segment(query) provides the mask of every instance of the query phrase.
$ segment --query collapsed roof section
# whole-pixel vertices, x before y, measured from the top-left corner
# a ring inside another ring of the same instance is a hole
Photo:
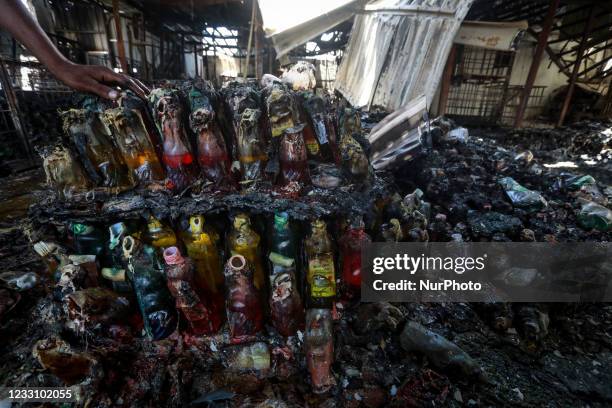
[[[354,106],[381,106],[389,110],[395,110],[419,95],[425,95],[429,105],[436,91],[455,36],[473,1],[468,0],[378,0],[369,2],[365,7],[365,11],[357,16],[348,46],[336,78],[335,88]]]
[[[344,22],[349,19],[365,4],[365,0],[312,0],[305,2],[279,2],[275,0],[258,0],[266,36],[272,40],[278,57],[283,56],[296,47]]]

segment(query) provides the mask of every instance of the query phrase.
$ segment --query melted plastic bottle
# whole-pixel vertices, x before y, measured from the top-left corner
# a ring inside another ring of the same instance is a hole
[[[333,363],[333,345],[332,322],[331,310],[327,309],[308,309],[306,314],[305,351],[307,364],[311,379],[313,392],[319,394],[327,392],[335,385],[335,380],[331,372],[331,366]]]
[[[56,190],[61,197],[66,198],[77,192],[86,191],[90,186],[90,182],[86,177],[83,168],[75,159],[69,149],[61,145],[56,145],[52,147],[41,149],[40,154],[43,160],[43,167],[45,172],[47,184]]]
[[[335,295],[336,295],[336,281],[334,259],[332,243],[326,229],[326,223],[319,219],[312,223],[312,231],[310,236],[306,239],[305,244],[306,253],[308,264],[307,281],[307,296],[309,307],[326,308],[332,308]]]
[[[176,301],[176,306],[182,313],[188,322],[192,332],[197,335],[214,333],[218,331],[222,323],[220,319],[207,308],[196,292],[194,282],[194,266],[190,259],[183,257],[177,247],[169,247],[164,252],[164,259],[166,263],[165,270],[168,288]]]
[[[292,104],[291,93],[286,88],[284,84],[276,82],[274,83],[266,100],[267,110],[271,128],[271,133],[272,137],[279,137],[288,129],[295,126],[293,118],[294,114],[292,110]]]
[[[110,238],[108,244],[108,256],[106,262],[106,266],[102,268],[101,273],[103,277],[111,281],[113,288],[116,292],[128,294],[133,292],[131,284],[127,279],[123,258],[122,241],[128,234],[128,229],[125,223],[119,222],[110,226],[109,229]]]
[[[379,237],[377,241],[382,242],[399,242],[403,240],[403,234],[401,225],[400,221],[396,218],[391,218],[388,223],[383,223],[380,227],[380,233]]]
[[[347,287],[347,295],[354,296],[360,293],[362,277],[361,272],[361,250],[363,246],[371,241],[370,237],[366,234],[362,219],[356,219],[341,238],[341,257],[343,281]]]
[[[271,272],[270,281],[271,285],[270,304],[271,317],[273,325],[282,336],[293,336],[304,323],[304,309],[297,285],[296,270],[296,247],[294,237],[289,225],[288,215],[285,213],[275,214],[271,243],[271,250],[269,257],[271,264]]]
[[[233,343],[240,343],[249,340],[256,334],[263,329],[263,313],[260,295],[253,282],[253,274],[250,267],[247,262],[246,258],[241,255],[234,255],[228,261],[224,269],[226,292],[227,290],[226,301],[227,314],[230,331],[230,335]]]
[[[190,186],[193,181],[195,173],[195,164],[193,156],[191,152],[183,121],[183,109],[178,95],[178,91],[169,89],[163,90],[154,90],[151,96],[154,100],[154,107],[163,141],[163,162],[166,168],[167,176],[166,184],[168,189],[174,192],[180,192]]]
[[[131,236],[127,236],[123,240],[122,248],[127,265],[128,276],[133,285],[144,323],[144,327],[147,334],[152,340],[159,340],[168,336],[175,330],[177,323],[176,311],[172,297],[166,284],[166,280],[162,265],[155,251],[151,246],[143,245]]]
[[[106,110],[103,117],[107,126],[111,128],[115,143],[119,150],[125,163],[133,176],[138,182],[145,185],[155,181],[161,182],[165,176],[158,154],[151,136],[140,114],[135,110],[120,108]]]
[[[304,125],[300,125],[295,127],[287,129],[281,138],[279,152],[279,157],[281,172],[281,183],[285,185],[292,182],[308,183],[310,180],[307,159],[307,153],[302,132]]]
[[[143,238],[146,243],[154,247],[158,252],[161,255],[166,248],[177,245],[177,241],[175,233],[170,227],[163,224],[158,219],[153,216],[150,216],[147,224],[147,231],[144,232]]]
[[[260,243],[260,236],[252,229],[249,217],[245,213],[240,213],[235,216],[233,223],[233,228],[228,237],[230,250],[232,255],[241,255],[245,257],[253,269],[254,273],[254,282],[255,286],[258,290],[263,291],[265,287],[265,275],[259,247]]]
[[[89,177],[96,185],[104,187],[121,188],[134,187],[135,181],[130,176],[121,156],[116,152],[111,140],[110,129],[104,126],[97,113],[81,109],[72,109],[62,113],[63,125],[65,133],[70,136],[80,156]]]
[[[362,147],[353,136],[361,134],[361,123],[359,113],[352,109],[346,109],[341,119],[341,136],[339,150],[340,150],[343,167],[348,175],[355,181],[362,181],[368,178],[370,171],[369,161]]]
[[[192,130],[197,136],[197,143],[198,149],[197,153],[198,161],[203,175],[205,179],[217,185],[224,183],[232,183],[230,175],[230,161],[224,138],[219,129],[216,122],[215,113],[209,99],[198,89],[193,86],[189,93],[190,107],[191,105],[190,125]]]
[[[241,165],[242,177],[243,181],[254,181],[262,178],[267,156],[261,135],[259,131],[259,119],[261,114],[260,110],[246,108],[241,116],[240,125],[237,141],[237,147],[238,157]]]
[[[334,127],[328,115],[324,100],[319,96],[313,95],[305,99],[304,103],[304,107],[308,115],[321,149],[321,155],[327,162],[332,160],[339,163],[339,155],[337,149],[337,142]]]
[[[219,251],[219,236],[214,230],[205,224],[204,217],[200,215],[193,215],[189,221],[190,228],[184,235],[183,240],[187,249],[188,256],[192,259],[195,265],[195,282],[198,292],[201,296],[206,298],[206,304],[219,319],[223,320],[225,307],[224,292],[224,278],[222,268],[223,268]]]

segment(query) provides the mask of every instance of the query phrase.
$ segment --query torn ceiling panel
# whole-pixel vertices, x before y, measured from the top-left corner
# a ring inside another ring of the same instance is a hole
[[[304,2],[293,2],[273,0],[258,0],[266,36],[272,40],[278,57],[287,54],[290,50],[327,31],[352,17],[359,6],[363,4],[364,0],[311,0]]]
[[[437,89],[449,51],[461,24],[474,0],[379,0],[368,3],[364,12],[356,17],[351,37],[336,78],[335,88],[354,106],[367,106],[378,105],[394,111],[419,95],[425,95],[429,105]]]

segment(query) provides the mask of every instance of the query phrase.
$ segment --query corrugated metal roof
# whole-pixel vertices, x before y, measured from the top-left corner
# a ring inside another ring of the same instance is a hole
[[[337,75],[335,86],[353,106],[364,106],[379,105],[391,110],[397,109],[421,94],[426,95],[429,105],[437,89],[454,38],[473,1],[474,0],[379,0],[368,3],[365,12],[357,16],[348,46]]]

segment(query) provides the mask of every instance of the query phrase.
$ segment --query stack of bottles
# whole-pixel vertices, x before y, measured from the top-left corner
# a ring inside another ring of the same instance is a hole
[[[114,298],[120,296],[138,306],[144,332],[151,340],[162,340],[178,330],[196,336],[217,334],[226,326],[232,344],[253,344],[264,334],[266,318],[279,336],[289,338],[303,331],[307,361],[315,392],[326,392],[334,383],[331,368],[333,357],[332,313],[339,298],[337,286],[342,286],[342,300],[349,301],[359,296],[361,280],[361,246],[369,240],[362,221],[348,223],[338,242],[332,240],[327,224],[319,218],[310,222],[305,234],[298,234],[299,223],[290,220],[286,212],[274,214],[267,227],[257,232],[248,213],[235,213],[227,221],[216,217],[214,225],[229,225],[224,240],[203,215],[193,215],[176,230],[166,223],[152,216],[140,222],[118,222],[105,228],[94,224],[72,223],[68,225],[67,247],[74,253],[69,256],[60,246],[39,242],[34,248],[44,259],[56,283],[58,300],[64,300],[88,288],[101,286]],[[84,269],[83,259],[91,265]],[[75,264],[75,256],[82,261]],[[269,237],[265,243],[261,237]]]
[[[264,87],[234,83],[218,92],[208,82],[194,81],[175,88],[170,85],[152,90],[147,103],[127,92],[112,107],[104,102],[88,99],[80,109],[71,109],[62,113],[65,136],[64,142],[41,151],[48,183],[64,197],[70,198],[76,193],[97,189],[118,193],[139,187],[163,189],[175,195],[191,189],[197,192],[219,192],[256,187],[261,191],[270,188],[282,195],[297,197],[309,186],[331,187],[318,180],[330,180],[325,174],[342,174],[342,182],[363,183],[369,180],[371,169],[365,150],[359,140],[363,140],[359,111],[334,107],[331,102],[309,91],[294,92],[281,82],[270,82]]]
[[[268,329],[287,339],[300,339],[303,332],[305,355],[314,391],[321,394],[333,388],[333,324],[337,303],[358,300],[361,286],[361,248],[374,237],[376,241],[427,240],[428,206],[419,190],[405,198],[393,195],[378,198],[366,214],[328,224],[322,218],[305,222],[290,219],[286,212],[257,216],[235,211],[230,216],[194,214],[175,223],[152,216],[139,220],[117,220],[112,226],[72,222],[68,227],[65,247],[40,241],[34,248],[43,257],[56,284],[53,294],[58,301],[68,302],[69,316],[84,316],[87,304],[103,317],[94,328],[128,324],[143,331],[154,342],[181,333],[191,339],[227,333],[236,361],[252,361],[255,369],[270,367],[270,351],[264,337]],[[296,199],[311,187],[330,189],[344,185],[367,186],[373,176],[364,145],[359,112],[349,108],[341,108],[308,91],[294,91],[274,79],[261,87],[234,83],[218,92],[205,82],[191,82],[180,88],[169,86],[155,89],[146,103],[127,92],[115,106],[103,106],[97,100],[63,113],[66,142],[41,152],[48,181],[65,200],[93,189],[117,194],[129,190],[163,190],[184,196],[184,192],[222,193],[250,189]],[[76,330],[86,330],[92,319],[78,318],[71,326]]]

